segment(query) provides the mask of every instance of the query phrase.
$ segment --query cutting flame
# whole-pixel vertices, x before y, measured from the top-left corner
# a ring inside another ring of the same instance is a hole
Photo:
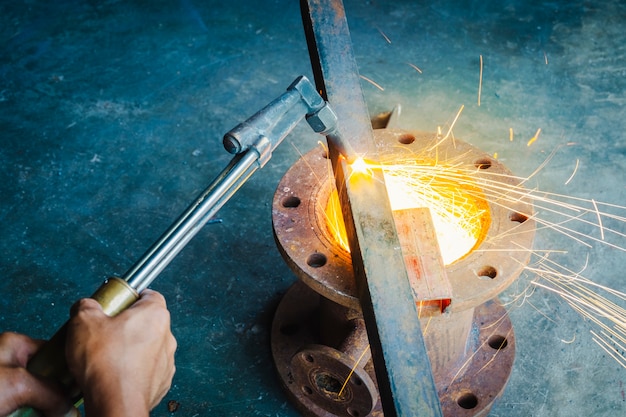
[[[392,210],[400,210],[412,208],[425,207],[430,209],[444,265],[448,265],[464,257],[480,244],[487,232],[490,222],[489,206],[475,180],[470,179],[468,172],[438,163],[434,160],[404,160],[376,166],[359,157],[352,165],[353,172],[360,172],[364,173],[377,168],[382,168],[386,184]],[[328,221],[328,229],[338,244],[348,252],[349,248],[345,228],[337,193],[334,189],[330,196],[325,210]]]
[[[369,168],[368,164],[367,163],[362,157],[359,157],[350,165],[353,173],[362,173],[364,174],[368,172]]]

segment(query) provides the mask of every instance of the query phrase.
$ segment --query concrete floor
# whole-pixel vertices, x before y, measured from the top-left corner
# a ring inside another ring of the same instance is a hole
[[[121,1],[26,1],[0,3],[0,215],[3,225],[0,235],[0,330],[15,330],[46,339],[66,319],[69,306],[78,298],[90,294],[106,276],[123,273],[225,165],[230,157],[221,147],[221,135],[279,95],[300,74],[311,75],[297,1],[228,2],[181,0]],[[531,180],[530,188],[625,205],[626,132],[626,5],[621,0],[529,2],[520,0],[494,1],[348,1],[346,7],[360,72],[384,87],[384,92],[364,81],[363,88],[372,114],[403,104],[402,126],[432,131],[451,122],[462,104],[466,105],[453,134],[498,157],[519,176],[528,176],[560,145],[559,153]],[[152,285],[167,296],[175,333],[178,338],[177,371],[172,388],[153,416],[171,415],[164,404],[171,399],[181,403],[175,416],[296,416],[274,373],[269,346],[269,332],[274,306],[295,279],[274,247],[269,206],[275,186],[287,168],[319,139],[303,124],[275,153],[272,160],[218,213],[221,223],[208,225]],[[557,296],[538,290],[527,300],[510,308],[517,336],[517,357],[512,378],[491,416],[613,416],[626,414],[626,371],[592,341],[589,326]],[[573,270],[581,269],[589,255],[585,276],[623,291],[624,252],[599,244],[589,248],[546,230],[539,232],[535,248],[568,250],[559,260]],[[484,63],[481,105],[477,105],[480,55]],[[518,295],[533,277],[529,274],[504,299]],[[540,127],[542,133],[532,146],[525,145]],[[579,161],[576,177],[565,184]],[[509,127],[514,129],[514,142],[509,141]],[[626,248],[623,237],[613,243]],[[624,231],[623,221],[613,227]]]

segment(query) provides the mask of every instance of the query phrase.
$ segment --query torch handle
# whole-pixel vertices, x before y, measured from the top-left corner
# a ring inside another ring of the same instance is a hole
[[[317,132],[323,134],[334,130],[337,117],[306,77],[300,75],[284,93],[254,115],[227,133],[224,138],[224,145],[229,152],[236,154],[227,166],[141,258],[129,269],[122,279],[110,278],[92,295],[102,306],[106,315],[115,316],[135,302],[141,293],[177,255],[208,221],[249,178],[270,159],[272,152],[302,119],[306,118],[310,126]],[[70,398],[75,399],[78,405],[83,399],[68,369],[65,357],[66,322],[57,332],[29,361],[27,368],[32,373],[58,381]],[[20,417],[39,416],[38,412],[30,408],[22,408],[12,413],[9,417]]]

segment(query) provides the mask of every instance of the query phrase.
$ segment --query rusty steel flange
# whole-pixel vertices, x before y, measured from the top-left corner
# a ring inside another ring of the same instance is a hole
[[[298,281],[287,292],[276,311],[272,327],[272,353],[279,376],[290,398],[304,416],[311,417],[328,417],[343,416],[348,417],[383,416],[370,355],[359,361],[362,354],[368,347],[367,336],[357,341],[349,337],[352,333],[351,322],[361,313],[336,304],[336,308],[327,308],[330,304],[302,282]],[[341,350],[344,341],[343,337],[352,341],[351,352]],[[348,377],[350,378],[341,396],[338,395],[342,386]]]
[[[279,376],[292,401],[304,416],[333,417],[337,416],[356,417],[382,417],[383,413],[376,385],[376,379],[371,361],[359,360],[358,353],[367,350],[367,339],[354,343],[349,354],[324,344],[342,345],[342,340],[324,335],[344,328],[353,321],[354,311],[347,308],[333,308],[318,294],[299,280],[287,291],[276,312],[272,329],[272,352]],[[488,301],[474,310],[469,338],[465,347],[469,354],[449,369],[434,373],[444,417],[482,417],[487,415],[494,401],[504,390],[513,366],[515,354],[515,337],[511,322],[504,308],[494,301]],[[337,395],[338,387],[344,383],[352,368],[353,374],[346,388],[351,391],[339,399]]]
[[[464,362],[460,364],[455,375],[435,375],[440,400],[444,416],[449,417],[487,417],[494,401],[501,395],[508,381],[513,366],[515,355],[515,336],[511,321],[505,309],[495,300],[490,300],[474,309],[474,316],[469,340],[468,355]]]
[[[445,267],[452,293],[452,303],[445,313],[421,319],[425,341],[444,416],[484,416],[505,386],[511,371],[515,352],[515,338],[506,310],[493,299],[517,278],[529,260],[535,228],[532,205],[525,196],[520,180],[512,175],[505,166],[483,152],[459,140],[451,141],[431,133],[411,132],[395,129],[375,130],[375,135],[381,160],[416,158],[463,166],[466,172],[471,172],[471,186],[493,190],[484,201],[489,209],[489,221],[485,223],[483,235],[471,252]],[[298,283],[287,293],[277,311],[272,332],[272,350],[281,379],[305,415],[329,417],[348,413],[347,407],[330,408],[339,414],[324,409],[321,403],[311,407],[313,396],[302,398],[303,386],[294,379],[294,373],[307,374],[297,354],[310,345],[327,345],[335,349],[342,343],[325,337],[328,328],[347,323],[347,319],[327,319],[329,304],[336,303],[353,317],[361,313],[349,253],[339,246],[326,225],[326,206],[334,187],[331,169],[322,149],[315,149],[304,155],[283,177],[274,196],[273,207],[274,235],[283,258],[306,286]],[[357,364],[354,370],[366,371],[375,383],[371,362]],[[382,413],[378,400],[369,415],[379,417]],[[338,375],[336,367],[328,364],[327,375]],[[352,359],[362,345],[348,349]],[[350,409],[353,417],[360,412]]]
[[[377,394],[376,387],[371,378],[361,367],[354,367],[354,359],[339,350],[323,345],[308,345],[294,354],[291,360],[291,367],[293,378],[293,383],[302,389],[301,401],[305,401],[305,407],[310,410],[317,407],[334,415],[343,417],[366,416],[370,414],[377,401]]]
[[[489,206],[491,221],[480,246],[464,257],[445,268],[452,288],[453,301],[449,312],[460,311],[475,307],[495,297],[515,280],[528,262],[535,229],[532,204],[524,197],[520,187],[520,179],[516,177],[500,162],[474,147],[459,140],[447,140],[439,144],[440,138],[434,133],[410,132],[397,129],[375,130],[379,152],[387,159],[416,155],[433,158],[443,162],[447,160],[475,168],[472,179],[479,187],[482,182],[497,187],[499,196],[491,196],[486,200]],[[306,154],[289,169],[280,182],[274,197],[272,214],[275,238],[284,259],[300,279],[324,296],[343,305],[359,309],[359,304],[349,254],[337,244],[328,232],[324,210],[334,186],[331,169],[322,149],[314,149]],[[514,195],[508,197],[506,189],[515,190]]]

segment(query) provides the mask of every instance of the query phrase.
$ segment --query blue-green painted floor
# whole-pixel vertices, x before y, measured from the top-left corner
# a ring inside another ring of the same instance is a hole
[[[231,158],[221,147],[221,136],[282,92],[298,74],[311,75],[297,0],[228,2],[189,0],[123,1],[24,1],[0,2],[0,328],[47,338],[66,320],[69,307],[78,298],[91,294],[108,275],[123,274]],[[520,176],[529,176],[559,146],[556,156],[527,184],[547,191],[625,205],[626,132],[626,5],[621,1],[514,1],[346,1],[346,7],[360,73],[378,83],[384,91],[364,81],[363,88],[371,113],[388,110],[398,103],[403,105],[402,126],[423,130],[447,129],[461,106],[465,106],[453,134],[498,157]],[[220,222],[206,226],[152,286],[166,295],[179,344],[174,385],[153,416],[297,416],[281,390],[270,358],[269,333],[274,307],[295,278],[277,252],[272,235],[270,208],[273,191],[284,172],[303,153],[316,145],[317,137],[303,124],[280,146],[269,163],[218,213]],[[517,336],[517,358],[511,381],[491,416],[614,416],[626,413],[626,371],[593,342],[587,326],[561,299],[540,290],[510,309]],[[567,250],[561,259],[574,271],[586,267],[585,276],[624,291],[625,252],[599,244],[591,249],[552,233],[539,233],[535,248]],[[484,64],[480,107],[477,102],[480,56]],[[164,403],[172,399],[181,405],[175,413],[169,413]],[[527,277],[506,298],[520,294],[531,277]],[[539,128],[541,132],[535,143],[526,145]],[[576,176],[565,185],[579,161]],[[613,226],[624,232],[623,220]],[[626,246],[622,237],[615,244]]]

